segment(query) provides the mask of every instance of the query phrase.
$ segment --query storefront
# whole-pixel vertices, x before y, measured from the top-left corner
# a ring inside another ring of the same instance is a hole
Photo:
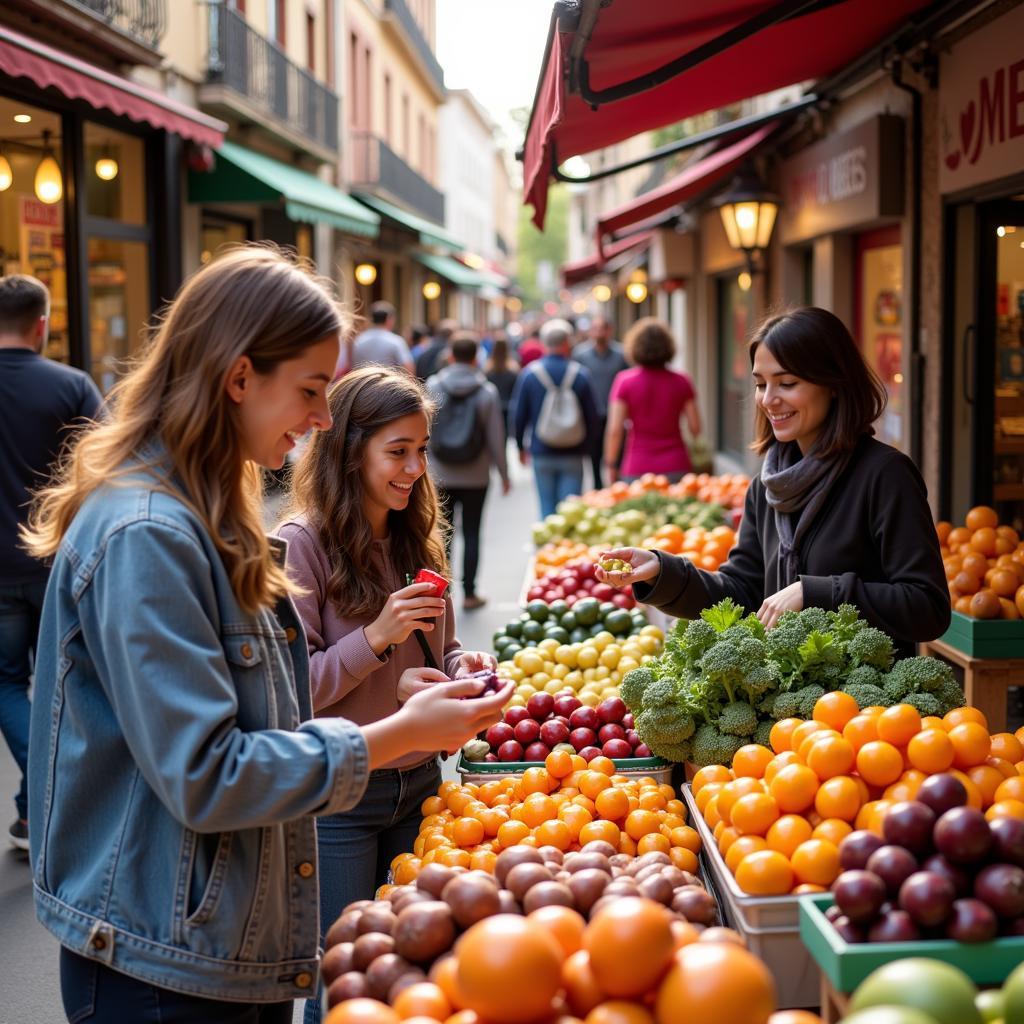
[[[201,146],[219,145],[225,125],[141,86],[0,26],[0,274],[27,273],[39,277],[51,290],[51,331],[46,355],[90,371],[101,390],[107,391],[140,343],[151,312],[176,291],[182,276],[180,168],[185,141]]]
[[[945,236],[943,307],[944,338],[943,449],[952,455],[942,461],[941,490],[943,513],[961,522],[968,507],[981,503],[994,505],[1002,522],[1024,529],[1024,8],[1018,7],[963,40],[942,56],[940,68],[938,182],[943,198]]]

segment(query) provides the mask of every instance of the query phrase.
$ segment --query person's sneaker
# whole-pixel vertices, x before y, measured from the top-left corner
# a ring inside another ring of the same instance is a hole
[[[473,610],[478,609],[486,605],[487,601],[486,597],[475,595],[471,595],[464,598],[463,607],[466,610]]]
[[[29,838],[27,821],[18,818],[9,828],[9,838],[11,843],[15,848],[26,851],[29,851]]]

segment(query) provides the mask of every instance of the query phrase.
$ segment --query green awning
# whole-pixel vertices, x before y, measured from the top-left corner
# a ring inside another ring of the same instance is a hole
[[[239,145],[226,141],[216,151],[216,169],[209,173],[189,171],[188,192],[190,202],[251,202],[264,203],[284,200],[286,214],[294,221],[329,224],[343,232],[375,239],[379,234],[380,217],[345,193],[311,174]]]
[[[482,274],[449,257],[422,253],[414,253],[414,259],[437,275],[441,276],[459,288],[466,289],[478,289],[486,283]]]
[[[465,247],[436,224],[376,196],[357,191],[354,195],[363,203],[378,213],[400,224],[404,227],[418,234],[421,244],[437,246],[455,252],[463,251]]]

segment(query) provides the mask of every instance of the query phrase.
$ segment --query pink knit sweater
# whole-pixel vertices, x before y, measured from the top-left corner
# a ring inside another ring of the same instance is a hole
[[[378,659],[366,639],[364,628],[377,616],[345,617],[324,597],[331,569],[315,528],[302,517],[283,523],[276,533],[288,543],[286,564],[289,576],[306,592],[293,599],[305,629],[310,662],[310,679],[314,712],[317,717],[343,717],[363,726],[393,714],[398,709],[397,686],[401,674],[407,669],[425,665],[424,655],[413,635],[390,654]],[[448,675],[453,675],[462,649],[454,633],[454,613],[450,598],[446,593],[444,614],[435,621],[435,630],[425,633],[437,665]],[[373,541],[372,556],[389,591],[404,588],[403,571],[414,571],[421,566],[403,567],[401,573],[391,562],[389,540]],[[431,751],[414,752],[385,767],[402,767],[420,763]]]

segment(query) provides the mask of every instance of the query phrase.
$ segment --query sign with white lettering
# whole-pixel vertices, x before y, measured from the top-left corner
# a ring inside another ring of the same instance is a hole
[[[891,115],[882,115],[841,134],[827,136],[782,165],[780,181],[783,200],[779,223],[780,237],[785,245],[836,231],[863,226],[884,217],[900,216],[903,211],[903,120]]]
[[[1018,6],[953,47],[950,53],[941,55],[939,85],[940,144],[940,188],[943,193],[954,192],[982,182],[988,182],[1019,173],[1024,169],[1024,7]]]

